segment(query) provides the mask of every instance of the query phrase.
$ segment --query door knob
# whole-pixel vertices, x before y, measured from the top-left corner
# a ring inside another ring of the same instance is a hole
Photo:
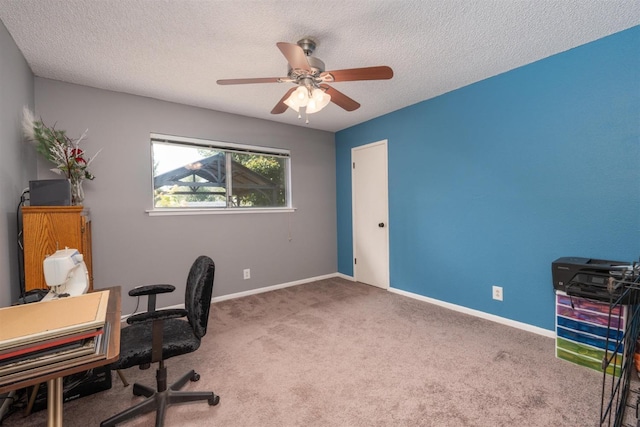
[[[381,228],[382,228],[386,225],[382,222],[381,222],[377,225]]]

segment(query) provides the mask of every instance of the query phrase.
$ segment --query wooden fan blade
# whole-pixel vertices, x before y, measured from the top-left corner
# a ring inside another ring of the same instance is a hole
[[[257,78],[235,79],[227,79],[217,80],[217,84],[222,85],[250,84],[259,83],[279,83],[289,78],[287,77],[273,77],[271,78]]]
[[[393,76],[393,70],[387,66],[378,66],[374,67],[370,67],[338,70],[324,72],[319,75],[324,81],[331,82],[331,81],[338,82],[350,81],[371,80],[391,79]]]
[[[299,45],[283,42],[278,42],[277,46],[281,51],[287,60],[292,69],[298,69],[307,71],[312,72],[303,49]]]
[[[319,85],[324,89],[327,94],[331,96],[331,101],[347,111],[353,111],[359,108],[360,104],[354,100],[337,90],[326,84]]]
[[[287,91],[286,93],[271,111],[271,114],[279,114],[283,113],[287,110],[288,106],[283,102],[298,88],[294,87]]]

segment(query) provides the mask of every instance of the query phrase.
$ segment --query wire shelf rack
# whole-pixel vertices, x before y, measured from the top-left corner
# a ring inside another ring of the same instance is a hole
[[[606,338],[605,355],[602,361],[603,378],[602,385],[600,419],[600,427],[640,427],[639,417],[640,395],[640,383],[634,363],[634,358],[640,327],[640,266],[639,262],[634,262],[633,266],[627,270],[612,275],[607,278],[607,289],[610,295],[609,306],[609,330]],[[620,364],[620,354],[623,358]]]

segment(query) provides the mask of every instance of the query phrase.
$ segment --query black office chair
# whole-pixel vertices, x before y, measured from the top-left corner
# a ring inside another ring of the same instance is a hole
[[[150,285],[138,287],[129,292],[130,296],[148,295],[148,312],[131,316],[126,321],[131,325],[121,330],[120,360],[111,365],[112,369],[124,369],[134,366],[148,367],[150,363],[160,363],[156,372],[157,390],[137,383],[133,385],[133,395],[148,397],[144,401],[102,422],[101,427],[113,426],[140,415],[156,410],[156,427],[163,426],[166,409],[170,404],[206,400],[210,406],[219,404],[219,397],[212,392],[193,392],[179,391],[189,380],[198,381],[200,377],[193,369],[167,388],[167,371],[164,361],[169,358],[195,351],[199,348],[202,337],[206,334],[214,280],[215,266],[211,258],[200,255],[192,265],[187,280],[185,298],[185,309],[177,309],[155,310],[156,294],[174,291],[175,287],[171,285]],[[181,319],[186,316],[188,321]]]

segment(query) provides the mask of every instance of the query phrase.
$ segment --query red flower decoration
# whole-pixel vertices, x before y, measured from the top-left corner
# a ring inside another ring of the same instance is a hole
[[[76,163],[79,163],[86,164],[86,160],[83,157],[83,150],[82,150],[78,148],[75,148],[71,150],[71,157],[73,157]]]

